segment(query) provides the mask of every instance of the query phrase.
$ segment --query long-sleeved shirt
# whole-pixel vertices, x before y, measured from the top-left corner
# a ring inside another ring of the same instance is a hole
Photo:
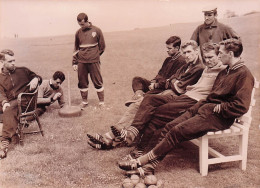
[[[209,26],[204,23],[204,24],[198,26],[193,33],[191,37],[191,40],[195,40],[201,48],[203,44],[209,42],[218,43],[224,40],[231,38],[239,38],[239,37],[235,31],[230,27],[221,23],[219,23],[216,19],[215,22]]]
[[[0,102],[2,106],[5,102],[9,102],[15,99],[17,99],[18,95],[23,92],[27,92],[29,91],[29,87],[28,85],[33,78],[37,78],[39,79],[39,83],[41,83],[42,80],[40,76],[37,75],[26,67],[16,67],[14,71],[12,71],[4,72],[0,73]]]
[[[50,80],[43,80],[41,85],[39,87],[38,91],[38,95],[37,104],[50,104],[51,102],[50,98],[52,98],[56,93],[60,93],[62,94],[60,98],[58,98],[58,102],[61,108],[65,103],[62,87],[61,86],[57,89],[53,89],[51,86],[51,84]]]
[[[216,78],[220,71],[224,69],[226,66],[223,65],[221,61],[219,61],[214,67],[210,68],[206,67],[203,72],[200,78],[196,84],[192,85],[186,87],[186,91],[185,95],[189,96],[189,97],[198,101],[204,99],[208,96],[211,91]]]
[[[179,53],[178,53],[171,57],[167,57],[164,62],[161,68],[156,76],[156,77],[151,81],[159,84],[159,87],[157,88],[165,88],[166,79],[168,79],[169,78],[179,70],[182,69],[183,66],[186,65],[186,62],[183,56]]]
[[[221,104],[221,108],[220,115],[228,120],[229,118],[234,119],[241,116],[247,112],[249,108],[251,100],[251,95],[254,84],[254,78],[251,73],[245,65],[243,61],[240,61],[231,67],[228,67],[220,72],[217,77],[213,86],[211,93],[207,96],[206,102],[211,103]]]
[[[199,58],[198,58],[194,60],[195,61],[184,65],[181,69],[176,72],[176,74],[172,75],[169,80],[171,80],[171,84],[170,88],[177,94],[182,94],[186,92],[186,88],[188,85],[192,85],[196,84],[200,77],[204,69],[204,65],[201,62]]]
[[[74,52],[73,57],[72,64],[85,63],[95,63],[100,61],[100,55],[104,52],[105,48],[105,43],[103,34],[100,28],[97,27],[93,25],[89,22],[90,26],[82,28],[81,28],[76,32],[75,37]]]

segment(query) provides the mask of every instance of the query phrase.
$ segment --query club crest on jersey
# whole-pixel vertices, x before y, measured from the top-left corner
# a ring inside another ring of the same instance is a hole
[[[94,37],[98,34],[96,32],[92,32],[92,37]]]

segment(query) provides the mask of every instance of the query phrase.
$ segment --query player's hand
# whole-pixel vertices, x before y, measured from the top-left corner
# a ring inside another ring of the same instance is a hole
[[[216,113],[220,113],[221,109],[221,104],[218,104],[214,107],[213,112]]]
[[[73,70],[76,71],[78,70],[78,65],[73,65]]]
[[[28,85],[29,87],[30,85],[29,91],[33,91],[37,86],[39,81],[38,78],[33,78]]]
[[[10,107],[10,103],[4,103],[3,108],[3,113],[6,109],[6,108]]]
[[[53,100],[55,101],[63,95],[59,92],[57,93],[53,96]]]
[[[155,87],[155,83],[151,83],[148,88],[150,89],[148,90],[153,90]]]

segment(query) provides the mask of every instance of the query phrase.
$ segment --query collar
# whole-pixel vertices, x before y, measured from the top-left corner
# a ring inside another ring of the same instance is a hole
[[[210,71],[221,70],[219,69],[223,70],[226,66],[223,65],[221,61],[218,61],[218,62],[214,67],[210,68],[207,67],[207,65],[205,69],[207,70],[208,73]]]
[[[204,22],[204,28],[207,29],[216,28],[218,25],[218,21],[216,20],[210,25],[206,25]]]
[[[193,62],[189,62],[188,65],[188,66],[192,66],[193,65],[198,64],[199,60],[199,56],[197,56]]]
[[[241,59],[231,67],[229,66],[228,65],[226,69],[227,73],[228,74],[230,70],[235,70],[239,68],[244,66],[244,61]]]
[[[92,23],[91,22],[87,22],[90,24],[88,26],[82,27],[83,32],[84,31],[88,30],[92,28]]]
[[[179,53],[178,51],[173,57],[172,55],[172,60],[174,60],[178,59],[181,55],[180,51]]]
[[[1,74],[7,75],[6,74],[10,73],[10,74],[15,72],[16,68],[16,66],[13,71],[5,70],[3,67],[1,70]]]

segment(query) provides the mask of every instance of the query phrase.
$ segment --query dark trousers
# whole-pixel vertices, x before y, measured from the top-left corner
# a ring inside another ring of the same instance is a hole
[[[14,101],[10,101],[10,107],[7,107],[3,113],[3,125],[2,136],[2,140],[6,140],[11,141],[11,139],[16,132],[18,125],[18,104],[17,100],[12,100]]]
[[[89,87],[89,83],[88,76],[89,74],[92,81],[95,88],[98,89],[102,88],[103,84],[103,80],[101,75],[100,66],[100,62],[96,62],[98,63],[78,63],[78,86],[80,89],[84,89]]]
[[[177,118],[182,115],[185,111],[197,103],[197,101],[185,95],[180,95],[182,96],[175,96],[171,101],[156,108],[152,114],[150,121],[146,124],[141,125],[143,126],[138,125],[138,130],[142,132],[142,137],[137,146],[140,150],[142,150],[148,145],[156,130],[163,128],[167,123]]]
[[[171,122],[167,124],[161,133],[160,141],[153,150],[154,154],[163,158],[166,154],[170,151],[178,144],[182,142],[194,139],[200,137],[204,135],[208,132],[211,131],[215,132],[221,130],[227,129],[234,123],[234,118],[227,119],[223,118],[220,114],[214,113],[213,114],[213,110],[216,104],[211,103],[207,103],[200,107],[198,111],[195,115],[188,111],[178,118]]]
[[[143,100],[136,114],[133,122],[131,126],[132,126],[136,127],[139,131],[139,132],[143,130],[150,122],[153,124],[157,124],[158,127],[165,125],[165,124],[179,116],[188,108],[192,106],[197,103],[197,101],[185,95],[178,96],[174,95],[146,95]]]

